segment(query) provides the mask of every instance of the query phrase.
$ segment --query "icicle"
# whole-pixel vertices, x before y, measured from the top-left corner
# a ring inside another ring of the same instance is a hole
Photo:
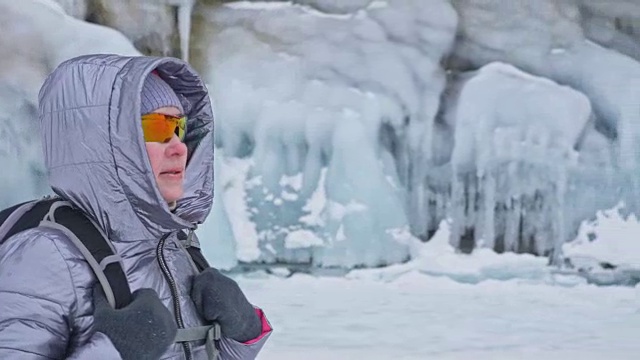
[[[484,226],[484,206],[482,206],[482,201],[484,201],[484,194],[481,190],[483,187],[483,179],[480,177],[474,177],[470,174],[470,180],[467,187],[468,191],[467,196],[468,200],[467,204],[466,225],[466,229],[473,229],[474,246],[480,244],[483,238]]]
[[[636,165],[636,137],[639,131],[634,124],[637,119],[637,104],[630,104],[622,107],[618,126],[619,142],[619,151],[620,163],[623,169],[628,170],[634,169]]]
[[[562,160],[557,162],[557,174],[555,194],[555,203],[556,209],[554,219],[555,220],[554,229],[555,234],[554,241],[552,245],[553,252],[550,261],[552,265],[559,265],[562,255],[562,246],[566,239],[565,208],[565,196],[567,192],[568,172],[568,162],[571,150],[569,149],[567,154],[561,154]]]
[[[422,140],[422,144],[420,148],[424,157],[423,158],[419,165],[420,167],[417,175],[419,176],[419,189],[420,213],[425,225],[423,230],[425,234],[428,234],[429,230],[430,217],[433,216],[430,211],[431,193],[426,187],[427,165],[433,163],[433,136],[435,124],[436,112],[432,109],[436,109],[440,106],[430,107],[429,101],[424,101],[421,105],[420,112],[421,118],[424,119],[424,130],[425,132]],[[444,88],[444,82],[441,87]],[[433,223],[439,223],[437,221]]]
[[[424,178],[417,178],[416,181],[416,185],[413,196],[416,200],[415,199],[416,212],[414,216],[417,216],[417,221],[414,222],[414,227],[417,234],[423,234],[426,236],[428,232],[430,220],[429,207],[429,202],[428,193],[426,189]]]
[[[508,215],[507,220],[507,226],[504,241],[504,245],[505,251],[517,251],[518,243],[519,238],[523,236],[521,226],[522,219],[524,216],[523,207],[524,195],[526,186],[521,179],[526,175],[521,162],[515,159],[521,159],[526,150],[523,148],[523,144],[518,140],[512,149],[512,158],[514,161],[509,165],[508,174],[508,178],[506,186],[510,189],[511,206],[511,210]]]
[[[490,249],[494,249],[495,239],[495,230],[494,226],[495,222],[496,194],[496,173],[491,170],[485,172],[484,184],[484,202],[483,231],[482,238],[483,236],[483,247]]]
[[[195,0],[167,0],[170,5],[177,6],[178,14],[177,18],[178,22],[178,28],[182,60],[189,62],[189,49],[191,26],[191,17],[193,10]]]
[[[451,203],[452,211],[451,217],[453,220],[451,224],[450,243],[455,249],[459,249],[462,234],[462,230],[467,223],[463,221],[465,218],[465,197],[464,190],[465,184],[464,179],[458,173],[457,175],[454,167],[454,173],[452,181]]]
[[[508,203],[509,203],[508,211],[506,215],[506,226],[504,240],[504,251],[515,251],[517,246],[517,239],[521,215],[521,202],[519,198],[511,198]]]

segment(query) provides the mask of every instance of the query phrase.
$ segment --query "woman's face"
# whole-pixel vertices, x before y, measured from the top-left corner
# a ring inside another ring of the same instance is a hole
[[[174,134],[171,140],[165,143],[153,142],[146,142],[146,147],[151,165],[157,185],[162,196],[167,203],[171,203],[181,198],[184,192],[183,186],[187,156],[187,146]],[[177,107],[162,107],[152,112],[157,113],[176,116],[182,115]]]

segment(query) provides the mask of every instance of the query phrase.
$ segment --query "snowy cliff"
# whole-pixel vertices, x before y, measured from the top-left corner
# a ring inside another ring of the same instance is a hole
[[[2,176],[2,206],[48,192],[42,168],[34,107],[36,95],[44,76],[63,60],[76,55],[93,52],[138,53],[179,56],[193,63],[209,84],[216,114],[216,208],[200,231],[210,258],[223,267],[233,267],[237,261],[302,263],[328,267],[379,266],[403,261],[413,256],[417,239],[428,240],[445,218],[451,220],[451,244],[466,252],[478,247],[561,257],[562,244],[574,238],[582,222],[623,200],[629,212],[640,207],[638,168],[640,121],[640,4],[631,0],[609,2],[536,0],[525,1],[475,0],[317,0],[273,1],[29,0],[18,3],[0,0],[0,28],[5,35],[0,42],[0,100],[3,146],[0,150],[0,163],[15,170]]]

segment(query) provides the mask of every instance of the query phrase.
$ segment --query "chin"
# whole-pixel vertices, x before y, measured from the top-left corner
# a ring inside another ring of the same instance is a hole
[[[184,190],[180,189],[178,190],[174,190],[162,191],[161,193],[164,199],[167,203],[171,203],[176,201],[180,199],[183,195],[183,191]]]

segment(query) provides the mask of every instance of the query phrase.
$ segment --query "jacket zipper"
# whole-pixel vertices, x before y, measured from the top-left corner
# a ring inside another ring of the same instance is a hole
[[[168,267],[163,250],[166,240],[172,233],[167,233],[161,238],[156,249],[156,255],[159,265],[164,276],[170,287],[175,316],[178,328],[182,329],[185,328],[181,312],[179,299],[177,285]],[[190,346],[188,342],[183,342],[182,344],[184,353],[187,360],[193,360]]]

